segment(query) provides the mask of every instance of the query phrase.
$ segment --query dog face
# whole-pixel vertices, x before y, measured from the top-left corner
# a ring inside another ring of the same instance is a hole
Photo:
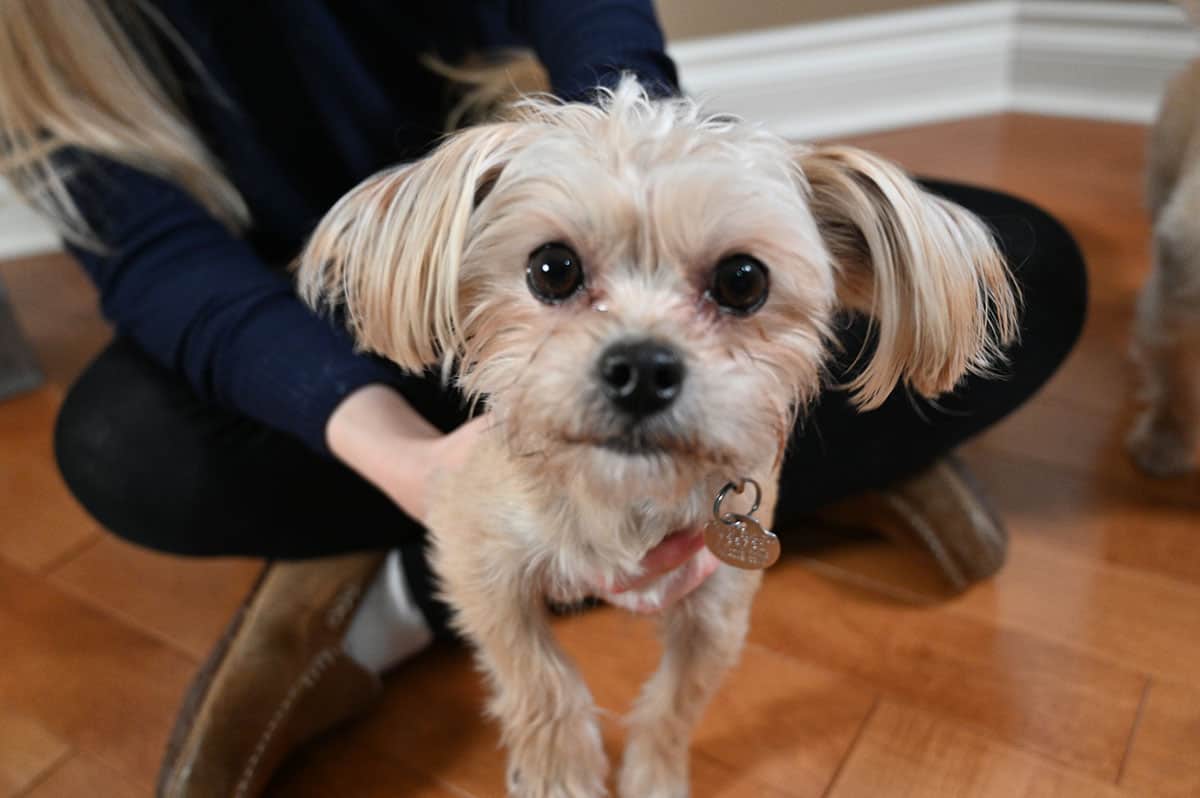
[[[450,140],[425,161],[384,172],[355,189],[323,220],[298,263],[301,293],[317,307],[342,307],[361,346],[417,371],[442,360],[471,395],[486,397],[516,456],[538,463],[558,480],[641,496],[676,497],[705,475],[734,476],[762,472],[781,457],[795,413],[820,389],[833,315],[843,308],[871,314],[878,344],[851,388],[861,406],[876,406],[901,380],[927,396],[947,390],[968,370],[983,370],[1016,330],[1016,297],[989,235],[971,215],[923,192],[894,167],[854,149],[797,147],[735,119],[706,117],[688,100],[652,101],[630,80],[596,106],[526,102],[514,120],[471,129]]]
[[[701,472],[749,473],[774,459],[788,432],[794,407],[819,385],[825,329],[834,303],[834,287],[819,235],[783,159],[764,140],[759,153],[725,129],[673,129],[657,140],[641,129],[603,128],[613,117],[596,115],[594,129],[546,135],[525,145],[509,162],[475,212],[479,227],[468,238],[461,274],[464,386],[487,397],[517,454],[536,453],[556,473],[593,484],[622,486],[644,496],[694,482]],[[595,145],[613,135],[629,137],[603,148]]]

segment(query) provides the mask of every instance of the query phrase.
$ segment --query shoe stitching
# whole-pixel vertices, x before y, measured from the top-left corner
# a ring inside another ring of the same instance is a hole
[[[971,520],[975,528],[982,533],[981,537],[987,538],[992,545],[1003,546],[1003,534],[993,514],[986,509],[976,491],[962,475],[954,473],[952,479],[948,480],[950,489],[956,494]]]
[[[967,475],[948,460],[943,466],[943,489],[952,495],[962,509],[976,534],[990,550],[986,553],[993,556],[998,550],[1001,563],[1005,558],[1006,538],[1002,526],[993,513],[989,511]],[[977,580],[979,575],[967,580],[962,558],[969,555],[946,546],[918,505],[899,492],[888,492],[884,497],[905,516],[908,523],[929,548],[936,559],[948,568],[952,568],[964,583]],[[996,571],[997,567],[988,567],[988,576]]]
[[[942,565],[951,580],[958,583],[965,583],[969,581],[962,572],[960,565],[950,554],[933,528],[919,512],[914,504],[898,494],[890,494],[885,498],[900,511],[918,537],[926,546],[936,561]]]
[[[252,754],[235,789],[233,798],[246,798],[250,786],[268,746],[303,691],[314,686],[321,676],[337,659],[340,649],[335,647],[329,647],[321,651],[293,685],[273,715]]]
[[[326,614],[326,624],[332,630],[339,629],[348,616],[353,610],[361,592],[361,587],[355,583],[343,589]]]

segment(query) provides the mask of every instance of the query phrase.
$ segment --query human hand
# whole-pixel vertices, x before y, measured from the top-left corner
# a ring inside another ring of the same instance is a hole
[[[438,476],[463,465],[488,421],[487,415],[472,419],[448,434],[443,434],[424,419],[392,388],[382,385],[369,385],[349,395],[334,412],[327,425],[327,439],[330,450],[340,459],[381,490],[414,519],[424,522],[428,517],[431,486]]]
[[[451,473],[464,465],[477,443],[480,436],[491,422],[491,418],[485,414],[471,419],[449,433],[433,439],[418,454],[423,472],[423,489],[418,492],[413,501],[415,517],[425,520],[428,514],[428,495],[434,483],[442,474]]]

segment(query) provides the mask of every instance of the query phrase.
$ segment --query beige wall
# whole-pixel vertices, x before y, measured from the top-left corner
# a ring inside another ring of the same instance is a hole
[[[857,15],[948,4],[951,0],[656,0],[660,16],[669,39],[676,40],[826,20]],[[1163,2],[1166,0],[1141,0],[1145,2]]]

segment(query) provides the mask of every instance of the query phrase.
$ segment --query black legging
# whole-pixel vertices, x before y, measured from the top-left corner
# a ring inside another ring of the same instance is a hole
[[[181,378],[151,362],[133,344],[118,338],[91,364],[68,393],[57,423],[56,454],[67,485],[97,520],[119,536],[154,549],[189,555],[233,555],[287,559],[421,543],[421,528],[378,491],[337,462],[317,456],[293,438],[197,398]],[[990,191],[930,181],[925,185],[981,215],[996,231],[1021,286],[1025,302],[1021,344],[1012,350],[1003,380],[968,379],[953,396],[942,397],[935,407],[898,390],[875,412],[856,413],[841,392],[827,392],[797,430],[785,462],[776,525],[782,528],[820,505],[910,475],[1009,413],[1029,398],[1061,363],[1080,334],[1086,307],[1086,276],[1080,253],[1069,234],[1053,218],[1026,202]],[[414,379],[403,391],[413,404],[443,430],[462,421],[462,408],[433,383]],[[845,332],[850,339],[861,335],[862,324]],[[845,350],[853,356],[859,343],[847,340]]]

